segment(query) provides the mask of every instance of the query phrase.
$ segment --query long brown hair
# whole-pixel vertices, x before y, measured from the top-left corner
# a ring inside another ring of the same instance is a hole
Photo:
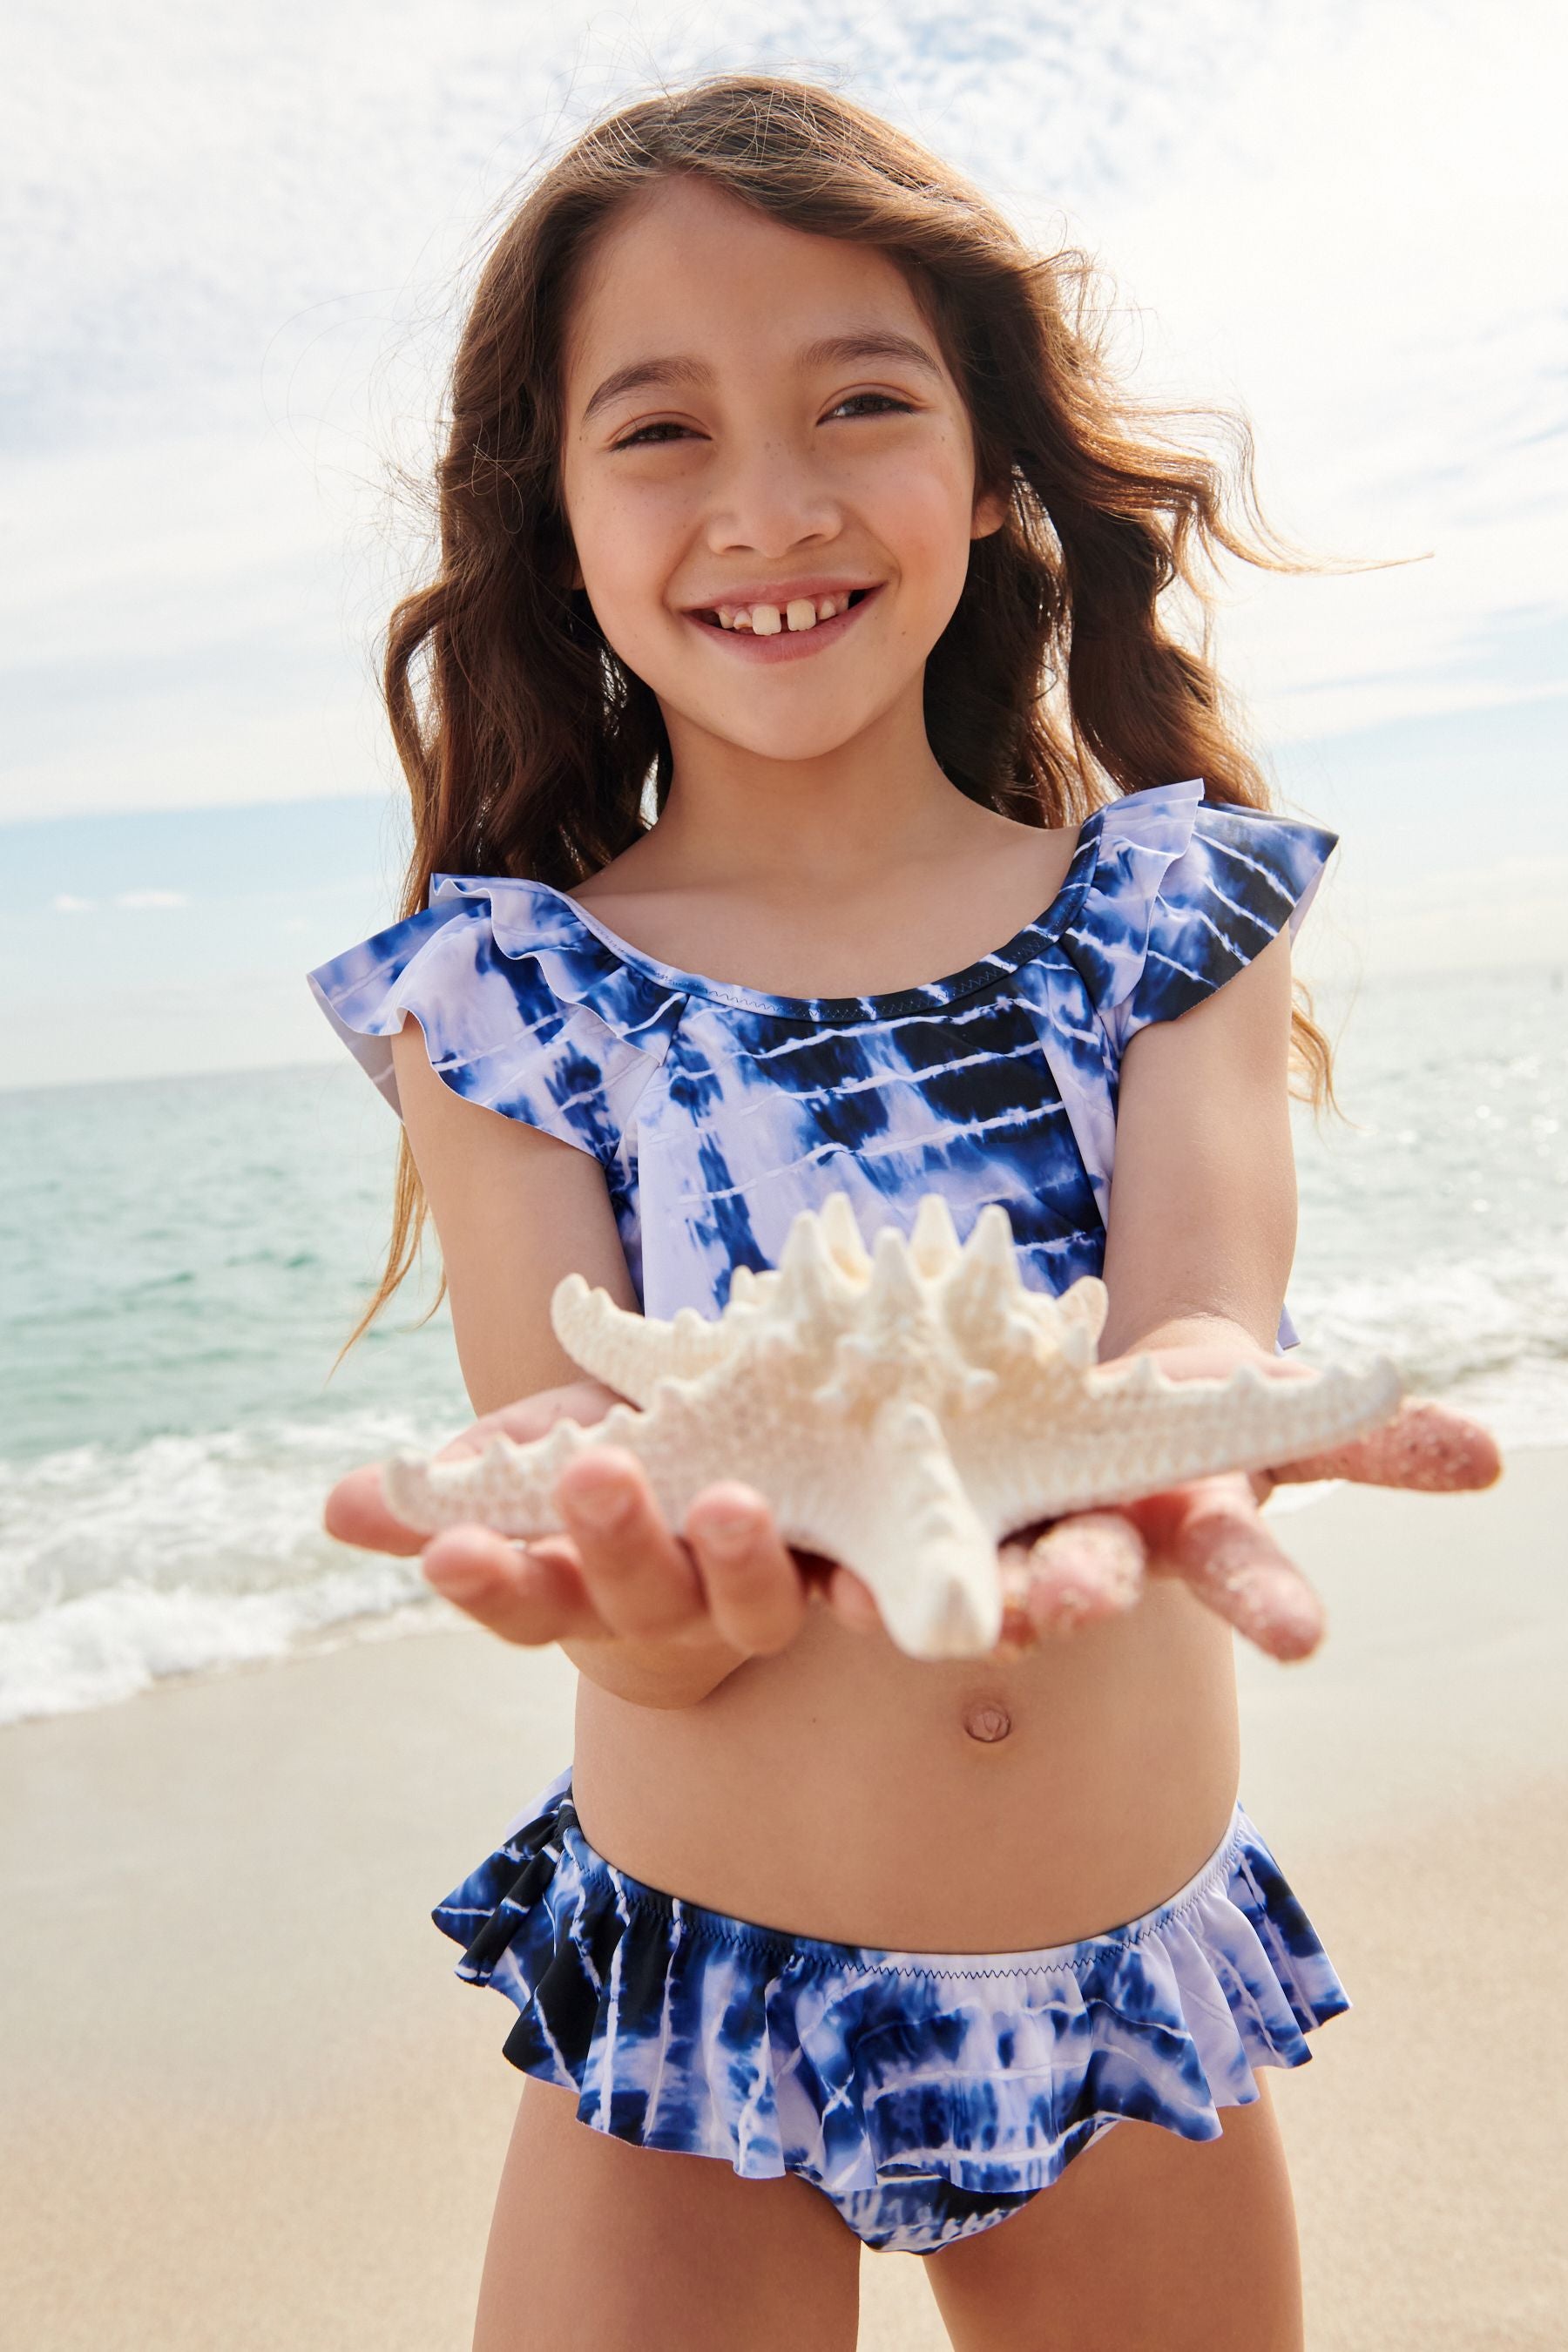
[[[563,345],[574,287],[590,244],[628,200],[672,173],[695,173],[794,229],[873,245],[902,268],[939,335],[973,424],[978,488],[1008,494],[1004,527],[973,543],[965,588],[924,672],[924,719],[934,757],[958,790],[1022,824],[1065,827],[1118,793],[1201,776],[1209,800],[1263,809],[1273,798],[1208,656],[1206,596],[1222,553],[1278,571],[1309,568],[1271,533],[1258,510],[1247,429],[1226,418],[1220,457],[1195,449],[1120,389],[1107,361],[1091,265],[1076,251],[1035,255],[973,186],[910,139],[833,90],[773,76],[721,74],[636,102],[590,128],[534,184],[491,249],[459,337],[437,481],[439,561],[436,576],[393,612],[384,657],[384,698],[413,803],[414,842],[401,912],[420,911],[435,871],[505,875],[571,888],[625,851],[644,829],[645,790],[661,811],[670,787],[670,748],[655,695],[609,647],[573,573],[559,468]],[[426,1205],[405,1138],[402,1139],[387,1266],[351,1346],[404,1280],[416,1254]],[[1314,1107],[1333,1102],[1331,1051],[1300,982],[1292,1019],[1294,1066]],[[1178,635],[1166,592],[1185,608]]]

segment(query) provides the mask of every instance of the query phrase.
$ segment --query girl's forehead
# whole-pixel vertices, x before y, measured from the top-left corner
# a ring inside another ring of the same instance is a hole
[[[806,348],[824,336],[879,325],[915,337],[941,357],[909,279],[895,261],[874,246],[801,230],[770,217],[692,174],[660,184],[627,203],[602,229],[579,274],[566,325],[567,378],[616,365],[645,347],[669,350],[699,339],[717,351],[764,342],[771,349]]]

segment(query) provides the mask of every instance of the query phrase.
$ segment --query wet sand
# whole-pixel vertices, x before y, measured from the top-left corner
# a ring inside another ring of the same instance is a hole
[[[126,1706],[0,1732],[1,1936],[0,2298],[8,2339],[35,2351],[465,2352],[492,2194],[519,2086],[499,2053],[510,2010],[458,1982],[426,1908],[490,1847],[509,1817],[570,1754],[572,1675],[557,1657],[510,1653],[453,1620],[431,1633],[361,1643],[236,1674],[172,1683]],[[1270,2078],[1291,2150],[1314,2352],[1543,2352],[1564,2342],[1568,2270],[1561,2225],[1568,1961],[1568,1450],[1519,1454],[1489,1495],[1443,1499],[1341,1489],[1278,1524],[1330,1603],[1331,1637],[1318,1659],[1286,1669],[1243,1651],[1244,1796],[1324,1937],[1356,2006],[1317,2035],[1311,2065]],[[915,2259],[869,2256],[863,2264],[863,2352],[937,2352],[945,2341]]]

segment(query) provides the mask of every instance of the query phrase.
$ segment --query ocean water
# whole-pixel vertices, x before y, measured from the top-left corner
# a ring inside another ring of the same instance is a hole
[[[0,1094],[0,1723],[125,1699],[170,1674],[277,1655],[303,1644],[412,1633],[446,1621],[413,1565],[347,1551],[320,1529],[321,1500],[342,1471],[400,1445],[440,1443],[470,1418],[445,1309],[420,1322],[436,1291],[436,1255],[334,1372],[333,1360],[365,1297],[385,1239],[396,1136],[395,1118],[346,1056],[342,1066]],[[1319,1010],[1336,1040],[1340,1098],[1353,1125],[1297,1115],[1301,1226],[1289,1299],[1307,1357],[1386,1350],[1415,1391],[1446,1397],[1485,1418],[1507,1447],[1568,1442],[1568,985],[1546,971],[1367,983],[1353,1004],[1324,993]]]

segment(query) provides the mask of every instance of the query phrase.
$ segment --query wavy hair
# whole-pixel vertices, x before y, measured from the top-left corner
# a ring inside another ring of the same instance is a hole
[[[1273,795],[1209,657],[1209,598],[1223,554],[1279,572],[1311,568],[1276,537],[1259,513],[1246,424],[1205,414],[1218,457],[1171,430],[1200,420],[1151,411],[1116,383],[1092,264],[1079,251],[1035,254],[970,183],[893,127],[828,89],[769,75],[721,74],[637,101],[592,126],[533,184],[490,249],[458,339],[436,485],[439,552],[434,578],[396,604],[386,637],[383,688],[411,800],[414,837],[401,913],[422,910],[433,872],[494,873],[571,888],[625,851],[645,828],[645,793],[661,811],[670,788],[671,752],[656,697],[604,639],[584,591],[572,589],[573,549],[560,485],[563,352],[574,289],[591,245],[628,201],[670,174],[696,174],[794,229],[873,245],[902,268],[939,338],[973,422],[978,488],[1005,497],[1004,527],[973,542],[964,592],[926,664],[923,715],[934,758],[969,798],[1028,825],[1068,826],[1114,795],[1199,775],[1212,801],[1265,809]],[[389,1252],[378,1290],[344,1349],[359,1338],[411,1270],[426,1208],[406,1138],[402,1138]],[[1331,1049],[1299,981],[1292,1017],[1292,1090],[1333,1105]]]

